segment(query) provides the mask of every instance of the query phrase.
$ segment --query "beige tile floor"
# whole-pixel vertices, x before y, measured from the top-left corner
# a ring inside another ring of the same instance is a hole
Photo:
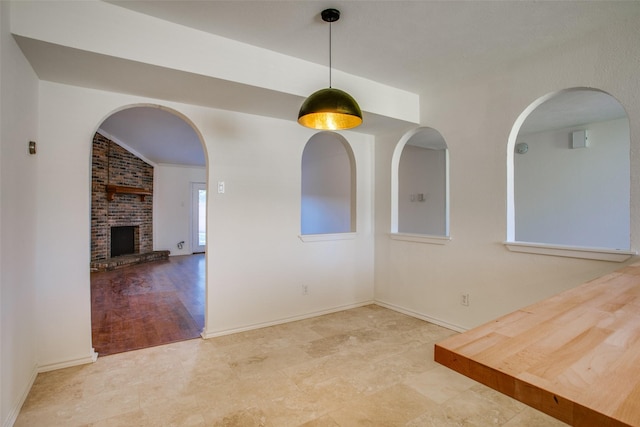
[[[97,363],[45,373],[38,376],[17,420],[15,426],[242,426],[305,426],[309,427],[340,426],[492,426],[519,427],[560,426],[564,424],[433,362],[433,344],[455,332],[373,305],[315,318],[208,340],[199,339],[98,358]]]

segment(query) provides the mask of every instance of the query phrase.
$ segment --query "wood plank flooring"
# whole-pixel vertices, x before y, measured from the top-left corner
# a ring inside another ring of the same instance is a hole
[[[538,303],[512,313],[465,333],[449,338],[435,345],[435,361],[574,426],[640,426],[640,263],[636,263]]]
[[[106,272],[91,273],[92,337],[95,350],[101,355],[112,354],[199,337],[204,326],[205,272],[205,262],[204,254],[185,256],[174,256],[165,261],[156,261]]]

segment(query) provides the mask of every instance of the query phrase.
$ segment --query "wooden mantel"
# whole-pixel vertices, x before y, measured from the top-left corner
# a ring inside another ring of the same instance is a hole
[[[115,194],[133,194],[139,196],[141,201],[145,201],[145,196],[152,195],[152,192],[146,189],[142,188],[124,186],[114,185],[110,185],[109,183],[106,187],[107,196],[107,200],[112,201]]]

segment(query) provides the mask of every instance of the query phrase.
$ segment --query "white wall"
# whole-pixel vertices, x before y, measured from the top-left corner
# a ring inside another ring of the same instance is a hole
[[[88,361],[91,356],[89,270],[90,149],[92,136],[98,125],[116,109],[141,103],[161,104],[182,114],[192,121],[203,136],[209,169],[209,188],[215,188],[216,181],[226,181],[226,193],[210,193],[208,203],[207,291],[206,335],[210,336],[369,302],[373,299],[372,171],[373,137],[354,133],[343,133],[353,148],[358,170],[358,236],[353,240],[304,243],[298,238],[300,228],[301,160],[303,148],[314,132],[291,122],[45,82],[40,82],[40,136],[42,172],[38,181],[38,201],[47,208],[38,212],[37,258],[41,259],[38,270],[38,338],[41,342],[40,363],[47,368]],[[308,296],[302,293],[302,284],[308,287]]]
[[[37,171],[24,154],[25,147],[2,140],[2,332],[3,404],[6,369],[32,365],[31,341],[22,344],[25,350],[5,351],[5,328],[11,328],[11,321],[26,320],[26,325],[14,323],[16,329],[30,331],[29,322],[35,322],[39,367],[48,369],[91,360],[89,262],[90,145],[97,126],[117,108],[142,103],[162,104],[189,116],[204,137],[208,159],[210,189],[218,181],[226,181],[226,194],[211,194],[208,204],[209,243],[207,257],[207,306],[205,335],[210,336],[360,304],[372,299],[375,272],[375,297],[385,304],[453,326],[470,327],[617,268],[619,264],[507,252],[503,244],[506,232],[506,165],[507,141],[512,125],[524,108],[544,94],[570,87],[596,87],[614,95],[628,111],[631,129],[631,246],[637,249],[640,242],[640,80],[636,78],[640,63],[640,49],[636,23],[628,23],[554,49],[516,64],[492,70],[492,74],[453,84],[438,82],[440,87],[422,93],[422,122],[444,134],[450,151],[451,243],[440,246],[390,240],[391,157],[402,134],[373,137],[352,132],[343,132],[353,149],[357,168],[357,238],[350,240],[304,243],[297,238],[300,228],[300,165],[303,147],[313,133],[294,122],[240,114],[146,98],[40,82]],[[14,77],[26,108],[11,107],[19,141],[32,137],[34,79],[21,65],[9,68],[25,75]],[[37,316],[20,292],[34,293],[33,276],[35,270]],[[15,301],[25,314],[12,313],[5,327],[4,308]],[[24,288],[4,292],[12,272]],[[470,307],[459,305],[459,294],[470,292]],[[36,228],[16,236],[17,225],[28,225]],[[7,175],[19,178],[20,186],[4,184]],[[15,64],[2,53],[2,78],[5,82],[5,64]],[[2,135],[6,135],[4,107],[8,106],[3,92]],[[374,199],[375,203],[375,270],[373,237]],[[24,257],[7,258],[8,248]],[[33,25],[53,32],[54,25]],[[302,295],[301,286],[308,286],[309,295]],[[20,218],[24,207],[34,208]],[[74,40],[84,39],[67,31]]]
[[[35,297],[36,278],[35,273],[37,260],[35,256],[37,241],[36,212],[38,208],[36,195],[39,157],[28,155],[27,146],[29,140],[38,141],[37,125],[38,91],[38,82],[35,74],[10,35],[8,22],[10,3],[0,1],[0,214],[0,344],[0,426],[12,425],[37,372],[37,346],[34,334],[36,320]]]
[[[207,249],[208,264],[209,302],[206,334],[214,335],[274,321],[294,318],[373,300],[372,176],[373,138],[367,135],[348,132],[341,133],[349,142],[354,153],[357,175],[356,205],[358,232],[354,240],[307,242],[300,241],[301,161],[304,146],[315,131],[300,127],[296,122],[225,113],[223,133],[210,129],[206,139],[209,146],[210,188],[216,181],[226,181],[225,194],[211,194],[208,217],[210,243]],[[302,295],[302,285],[308,286],[309,295]]]
[[[401,155],[398,170],[398,231],[402,233],[410,233],[445,236],[446,232],[446,150],[435,150],[406,144]],[[416,194],[424,194],[424,201],[419,201]]]
[[[206,168],[159,164],[154,169],[153,223],[154,245],[154,250],[169,250],[171,255],[187,255],[192,253],[191,209],[192,203],[192,183],[206,183]],[[182,249],[177,248],[177,243],[185,241]]]
[[[306,145],[302,157],[301,234],[345,233],[353,231],[351,221],[352,175],[350,158],[340,136],[332,133],[324,132],[313,136]]]
[[[514,156],[515,211],[516,217],[516,241],[618,249],[629,249],[629,200],[630,189],[629,168],[629,128],[627,118],[618,120],[586,124],[577,128],[567,128],[518,136],[518,142],[527,142],[529,149],[527,153]],[[588,129],[588,148],[570,149],[571,133],[579,129]]]
[[[621,267],[617,263],[508,252],[503,243],[506,238],[506,174],[507,144],[513,124],[526,107],[545,94],[572,87],[592,87],[606,91],[620,101],[629,115],[631,140],[631,247],[638,251],[640,245],[640,80],[636,78],[640,63],[640,48],[636,22],[627,22],[544,52],[520,62],[494,69],[491,73],[455,83],[440,82],[422,93],[422,125],[438,129],[446,139],[450,157],[450,242],[446,245],[433,245],[391,240],[388,235],[390,228],[390,176],[393,151],[402,134],[376,138],[376,211],[376,298],[383,303],[453,327],[469,328]],[[460,304],[461,293],[470,293],[470,305],[466,307]]]

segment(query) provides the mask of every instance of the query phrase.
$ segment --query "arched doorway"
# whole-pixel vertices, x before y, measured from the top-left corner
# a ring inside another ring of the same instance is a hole
[[[179,112],[155,105],[138,105],[124,107],[113,113],[99,125],[92,142],[91,260],[92,339],[94,348],[100,355],[111,354],[198,337],[204,327],[206,272],[205,253],[193,253],[194,237],[206,232],[206,227],[192,221],[202,221],[203,216],[191,211],[201,209],[203,192],[199,191],[199,203],[192,203],[193,187],[203,189],[206,198],[207,164],[202,137],[193,124]]]

